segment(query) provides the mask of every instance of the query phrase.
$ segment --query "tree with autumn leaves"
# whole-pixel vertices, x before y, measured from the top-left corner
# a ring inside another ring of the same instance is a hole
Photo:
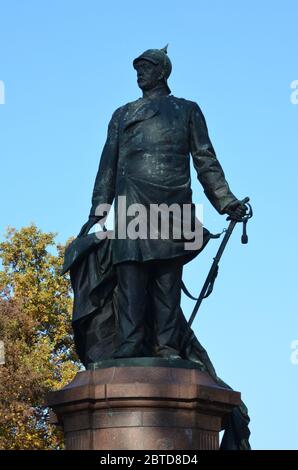
[[[55,243],[55,233],[44,233],[33,224],[19,230],[8,228],[4,241],[0,245],[1,270],[0,275],[0,340],[4,341],[5,351],[5,363],[0,366],[0,449],[63,449],[63,436],[53,425],[49,424],[48,411],[45,407],[45,399],[47,391],[58,389],[69,383],[79,369],[79,363],[74,350],[71,326],[72,299],[69,278],[60,274],[63,262],[64,246]]]

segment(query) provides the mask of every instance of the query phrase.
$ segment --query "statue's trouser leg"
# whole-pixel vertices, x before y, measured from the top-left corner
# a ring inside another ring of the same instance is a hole
[[[113,357],[123,357],[144,356],[143,347],[144,332],[147,292],[149,273],[146,263],[130,262],[124,262],[117,265],[118,299],[118,341],[119,345]]]
[[[158,347],[157,354],[165,357],[179,355],[179,346],[178,342],[179,338],[178,317],[180,309],[181,291],[181,282],[183,265],[177,258],[172,260],[163,260],[155,261],[152,270],[152,275],[149,290],[155,321],[155,331]]]

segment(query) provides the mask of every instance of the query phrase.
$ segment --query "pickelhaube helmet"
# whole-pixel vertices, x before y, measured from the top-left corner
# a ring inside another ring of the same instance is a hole
[[[134,59],[133,64],[134,68],[136,68],[136,64],[141,60],[146,60],[156,65],[160,64],[164,73],[164,77],[165,83],[168,88],[170,94],[170,90],[167,84],[167,80],[171,73],[172,69],[172,65],[167,53],[168,44],[164,48],[160,49],[149,49],[142,53],[141,55]]]
[[[161,65],[164,71],[166,80],[169,77],[172,70],[172,65],[167,53],[168,44],[164,48],[160,49],[149,49],[144,52],[133,61],[133,62],[134,69],[138,61],[142,60],[146,60],[156,65],[159,64]]]

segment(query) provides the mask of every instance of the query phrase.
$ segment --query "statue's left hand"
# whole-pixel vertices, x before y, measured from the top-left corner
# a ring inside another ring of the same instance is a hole
[[[87,235],[89,231],[100,219],[100,217],[96,216],[89,216],[89,218],[87,222],[83,225],[78,235],[78,237],[81,237]]]
[[[229,215],[230,219],[240,221],[245,215],[247,211],[245,204],[243,204],[240,200],[236,200],[232,202],[225,208],[225,212]]]

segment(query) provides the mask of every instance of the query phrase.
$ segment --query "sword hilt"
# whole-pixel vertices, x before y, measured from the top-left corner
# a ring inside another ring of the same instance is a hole
[[[243,231],[241,239],[241,243],[243,244],[247,244],[248,242],[247,227],[247,223],[249,219],[253,216],[253,211],[251,205],[248,203],[249,199],[247,196],[246,198],[241,201],[247,208],[247,212],[242,219],[243,227]]]

